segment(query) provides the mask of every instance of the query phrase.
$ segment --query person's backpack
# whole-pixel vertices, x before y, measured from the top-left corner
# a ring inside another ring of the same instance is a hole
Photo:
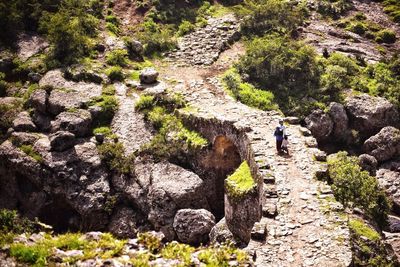
[[[283,136],[283,128],[281,127],[276,127],[276,129],[274,135],[277,136]]]

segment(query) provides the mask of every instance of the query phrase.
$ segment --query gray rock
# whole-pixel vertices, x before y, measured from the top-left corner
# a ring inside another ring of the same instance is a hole
[[[382,128],[388,126],[398,126],[400,121],[399,113],[396,107],[387,100],[383,98],[370,96],[366,94],[359,95],[348,97],[345,101],[345,105],[350,121],[350,127],[360,132],[363,137],[368,137],[375,134]]]
[[[201,244],[205,244],[208,240],[208,236],[211,230],[215,224],[215,219],[214,215],[210,212],[204,209],[196,209],[198,210],[190,209],[181,209],[176,213],[173,224],[174,229],[180,241],[186,243],[196,245]]]
[[[33,145],[40,137],[40,135],[36,133],[20,132],[12,132],[11,135],[12,139],[13,137],[13,141],[14,145],[16,143],[19,145]]]
[[[47,132],[50,131],[51,127],[51,117],[48,116],[40,112],[36,111],[35,110],[32,116],[32,119],[34,123],[39,130],[43,132]]]
[[[267,234],[267,224],[264,222],[256,222],[253,227],[253,228],[251,232],[251,237],[253,240],[260,241],[262,242],[266,240]]]
[[[333,141],[338,142],[342,141],[343,142],[347,141],[348,135],[349,135],[348,122],[348,118],[344,106],[341,104],[333,102],[332,104],[331,102],[328,108],[328,112],[333,122],[333,131],[332,133]]]
[[[363,149],[366,153],[375,157],[378,162],[382,162],[398,156],[400,156],[400,130],[393,127],[389,126],[383,128],[379,133],[371,137],[365,141],[363,145]]]
[[[42,79],[42,75],[41,75],[38,73],[30,72],[28,75],[29,80],[35,83],[37,83]]]
[[[383,188],[393,203],[393,207],[392,208],[394,212],[398,215],[400,215],[400,188],[399,184],[400,178],[400,172],[388,170],[386,169],[380,169],[378,170],[377,171],[377,177],[380,187]]]
[[[314,137],[310,136],[306,138],[305,141],[306,146],[310,148],[316,148],[318,147],[318,143],[316,139]]]
[[[312,135],[316,138],[318,142],[322,141],[326,141],[329,137],[333,129],[333,123],[329,115],[322,111],[323,110],[317,109],[319,110],[314,110],[311,114],[306,117],[305,120],[307,128],[311,131]]]
[[[49,136],[51,149],[52,151],[56,151],[61,152],[71,148],[75,145],[75,136],[73,133],[65,131],[59,131]]]
[[[31,118],[28,112],[24,111],[20,113],[19,113],[13,122],[13,126],[12,126],[15,131],[26,132],[31,132],[36,131],[36,127]]]
[[[46,91],[42,89],[40,89],[33,92],[29,99],[29,103],[31,107],[32,107],[37,111],[41,112],[42,113],[46,113],[46,107],[47,103],[48,95]]]
[[[84,66],[76,66],[69,68],[65,71],[64,76],[67,79],[77,82],[83,81],[84,82],[100,84],[104,81],[103,77],[99,74],[91,70],[86,70],[88,69]]]
[[[299,117],[295,117],[291,116],[293,117],[288,117],[284,118],[284,121],[290,124],[299,124],[301,120],[300,119]]]
[[[319,150],[317,150],[314,154],[315,159],[318,161],[322,161],[322,162],[326,161],[327,157],[327,156],[326,152]]]
[[[108,227],[109,231],[116,236],[122,238],[133,238],[137,235],[139,227],[144,224],[145,218],[141,214],[134,210],[130,208],[126,207],[120,207],[113,214]]]
[[[155,69],[150,67],[151,68],[146,68],[142,70],[139,77],[141,82],[141,83],[146,84],[152,84],[156,82],[159,74]]]
[[[392,233],[400,233],[400,218],[396,216],[390,215],[389,215],[388,219],[388,223],[389,231]]]
[[[51,93],[48,100],[48,111],[53,115],[57,115],[62,112],[66,110],[72,109],[76,109],[82,107],[84,103],[83,102],[79,94],[70,91],[54,89]]]
[[[359,160],[359,164],[362,169],[368,171],[370,174],[371,175],[375,176],[378,164],[378,162],[375,157],[372,156],[367,154],[363,154],[358,157]]]
[[[64,112],[60,113],[52,123],[51,131],[54,132],[62,130],[63,131],[68,131],[75,134],[78,137],[82,137],[86,136],[90,134],[91,126],[92,121],[90,112],[86,110],[78,110],[75,112]]]
[[[300,127],[299,130],[302,135],[308,137],[306,136],[310,136],[312,135],[311,131],[304,127]]]
[[[220,244],[225,243],[229,241],[233,243],[233,244],[237,244],[237,242],[233,235],[229,229],[226,223],[225,218],[222,218],[211,230],[209,236],[211,243],[218,243]]]

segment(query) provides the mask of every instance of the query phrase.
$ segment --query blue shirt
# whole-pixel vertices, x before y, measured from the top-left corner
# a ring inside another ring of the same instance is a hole
[[[285,133],[285,128],[286,130],[285,126],[281,125],[280,125],[275,128],[275,129],[279,127],[282,132],[283,132],[282,136],[278,135],[275,134],[275,132],[274,132],[274,136],[275,136],[277,141],[282,141],[284,139]]]

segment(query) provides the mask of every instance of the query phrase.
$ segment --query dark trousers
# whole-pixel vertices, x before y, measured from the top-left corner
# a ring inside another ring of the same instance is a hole
[[[276,148],[278,152],[281,151],[281,148],[283,140],[276,140]]]

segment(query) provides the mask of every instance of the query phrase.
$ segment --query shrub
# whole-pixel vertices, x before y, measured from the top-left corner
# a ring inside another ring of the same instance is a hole
[[[108,77],[111,81],[123,81],[125,77],[122,71],[122,68],[118,66],[115,66],[108,68],[105,72]]]
[[[367,171],[362,171],[360,166],[358,164],[358,158],[354,157],[349,157],[346,152],[340,152],[328,160],[330,179],[331,177],[333,183],[332,188],[337,199],[346,207],[360,207],[373,219],[381,226],[385,226],[387,223],[387,216],[391,207],[390,203],[385,194],[379,187],[378,183],[375,177],[370,176]]]
[[[115,66],[115,65],[122,66],[126,66],[128,62],[127,57],[128,57],[128,53],[126,50],[122,49],[116,49],[106,54],[106,60],[107,64]]]
[[[97,148],[101,159],[106,165],[109,169],[121,173],[130,173],[133,162],[133,155],[130,157],[126,157],[124,153],[125,153],[122,143],[117,143],[104,143],[98,146]]]
[[[0,72],[0,97],[5,97],[7,92],[7,88],[8,86],[6,81],[4,81],[5,75],[4,73]]]
[[[295,30],[302,20],[303,16],[301,9],[294,6],[287,1],[275,0],[245,0],[241,8],[237,9],[238,16],[243,17],[242,28],[241,26],[242,32],[246,35],[256,35],[261,36],[272,32],[289,33]]]
[[[242,57],[237,65],[239,73],[247,75],[251,83],[262,89],[268,88],[276,98],[276,101],[283,112],[292,112],[295,107],[300,105],[299,100],[305,96],[316,93],[319,86],[320,70],[316,60],[316,55],[315,50],[301,42],[295,42],[283,37],[271,36],[254,39],[248,46],[246,50],[246,54]]]
[[[135,110],[140,111],[142,111],[150,108],[153,107],[155,98],[153,97],[155,96],[147,95],[142,95],[136,103],[135,106]]]
[[[177,43],[174,37],[174,32],[172,28],[161,24],[157,24],[153,19],[148,19],[143,23],[142,23],[138,29],[136,34],[139,40],[144,46],[144,54],[148,56],[153,56],[161,53],[162,52],[170,50],[176,47]]]
[[[389,43],[389,44],[397,42],[396,41],[396,35],[394,31],[385,29],[380,31],[379,31],[376,36],[376,42],[381,43]]]
[[[120,34],[120,28],[116,25],[112,23],[108,22],[106,24],[106,29],[110,32],[117,36]]]
[[[178,36],[182,36],[193,31],[194,31],[195,27],[192,23],[186,20],[184,20],[179,26],[177,34]]]
[[[317,8],[318,12],[323,15],[331,17],[335,19],[339,18],[340,16],[352,8],[352,4],[351,1],[347,0],[320,0],[322,1],[318,1]]]
[[[89,38],[96,36],[98,21],[94,16],[87,12],[89,8],[86,1],[74,0],[63,0],[59,10],[55,14],[46,13],[41,20],[40,24],[40,28],[47,33],[49,41],[53,46],[53,54],[54,58],[65,63],[70,63],[76,61],[76,59],[88,53],[90,45]]]

